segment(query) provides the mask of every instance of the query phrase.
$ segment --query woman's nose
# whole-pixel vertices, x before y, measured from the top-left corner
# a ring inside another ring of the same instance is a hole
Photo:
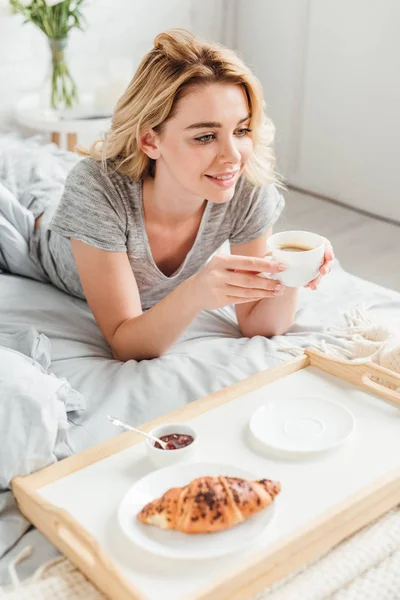
[[[221,149],[220,154],[220,158],[228,162],[235,164],[239,162],[241,158],[241,155],[236,145],[235,140],[230,140],[225,143]]]

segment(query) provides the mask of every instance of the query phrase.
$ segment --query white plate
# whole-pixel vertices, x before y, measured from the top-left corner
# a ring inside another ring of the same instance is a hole
[[[343,406],[333,401],[315,397],[283,397],[269,402],[257,409],[250,419],[249,427],[252,434],[258,442],[271,449],[286,453],[311,453],[323,451],[337,446],[345,441],[353,431],[355,426],[353,415]]]
[[[157,527],[140,523],[135,517],[145,504],[161,496],[170,488],[188,484],[192,479],[202,476],[218,476],[222,475],[255,480],[264,477],[268,478],[268,473],[263,473],[261,477],[232,465],[216,463],[190,463],[174,465],[152,472],[135,483],[128,492],[121,503],[118,510],[118,521],[124,533],[137,545],[152,553],[178,559],[206,559],[221,556],[235,552],[253,541],[256,536],[260,535],[271,521],[275,512],[275,500],[266,508],[239,524],[226,531],[208,534],[186,534],[171,530],[163,530]]]

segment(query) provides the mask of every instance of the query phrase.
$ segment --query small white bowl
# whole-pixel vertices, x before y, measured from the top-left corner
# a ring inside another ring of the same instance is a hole
[[[146,439],[146,447],[149,459],[156,468],[159,468],[167,466],[191,459],[197,448],[198,442],[198,434],[192,427],[184,423],[168,423],[156,427],[147,433],[159,438],[162,436],[175,433],[191,435],[194,438],[192,443],[182,448],[174,450],[166,450],[155,447],[154,443],[150,439]]]

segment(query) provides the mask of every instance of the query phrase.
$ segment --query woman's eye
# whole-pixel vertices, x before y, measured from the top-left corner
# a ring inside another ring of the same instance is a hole
[[[215,134],[206,134],[195,138],[195,141],[204,144],[211,142],[215,139]],[[252,130],[248,128],[243,128],[241,129],[236,131],[235,134],[238,137],[244,137],[249,134]]]
[[[207,134],[194,139],[200,143],[207,143],[213,140],[214,138],[214,134]]]
[[[241,129],[236,132],[239,137],[243,137],[250,133],[251,133],[252,130],[248,128],[244,128],[242,129]]]

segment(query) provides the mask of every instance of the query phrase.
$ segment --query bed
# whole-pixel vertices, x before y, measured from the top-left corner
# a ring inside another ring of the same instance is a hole
[[[84,408],[67,412],[69,428],[66,435],[65,454],[79,452],[120,433],[106,418],[108,412],[134,425],[143,423],[289,358],[283,347],[289,345],[301,348],[329,339],[327,328],[331,326],[345,327],[344,312],[361,303],[367,303],[370,313],[384,320],[400,320],[400,294],[360,279],[345,272],[336,260],[331,274],[324,279],[316,293],[302,288],[295,321],[288,334],[270,339],[259,336],[250,339],[241,337],[233,307],[202,312],[180,339],[163,357],[154,360],[120,362],[113,359],[110,349],[101,334],[86,303],[59,290],[49,284],[6,272],[0,273],[0,337],[19,335],[30,343],[25,345],[25,354],[34,348],[37,354],[42,344],[48,355],[47,370],[58,378],[65,379],[84,398]],[[32,555],[19,566],[21,580],[45,562],[58,554],[57,550],[36,530],[30,527],[17,510],[10,491],[5,490],[0,493],[0,585],[10,582],[9,566],[12,560],[27,544],[35,549]]]

